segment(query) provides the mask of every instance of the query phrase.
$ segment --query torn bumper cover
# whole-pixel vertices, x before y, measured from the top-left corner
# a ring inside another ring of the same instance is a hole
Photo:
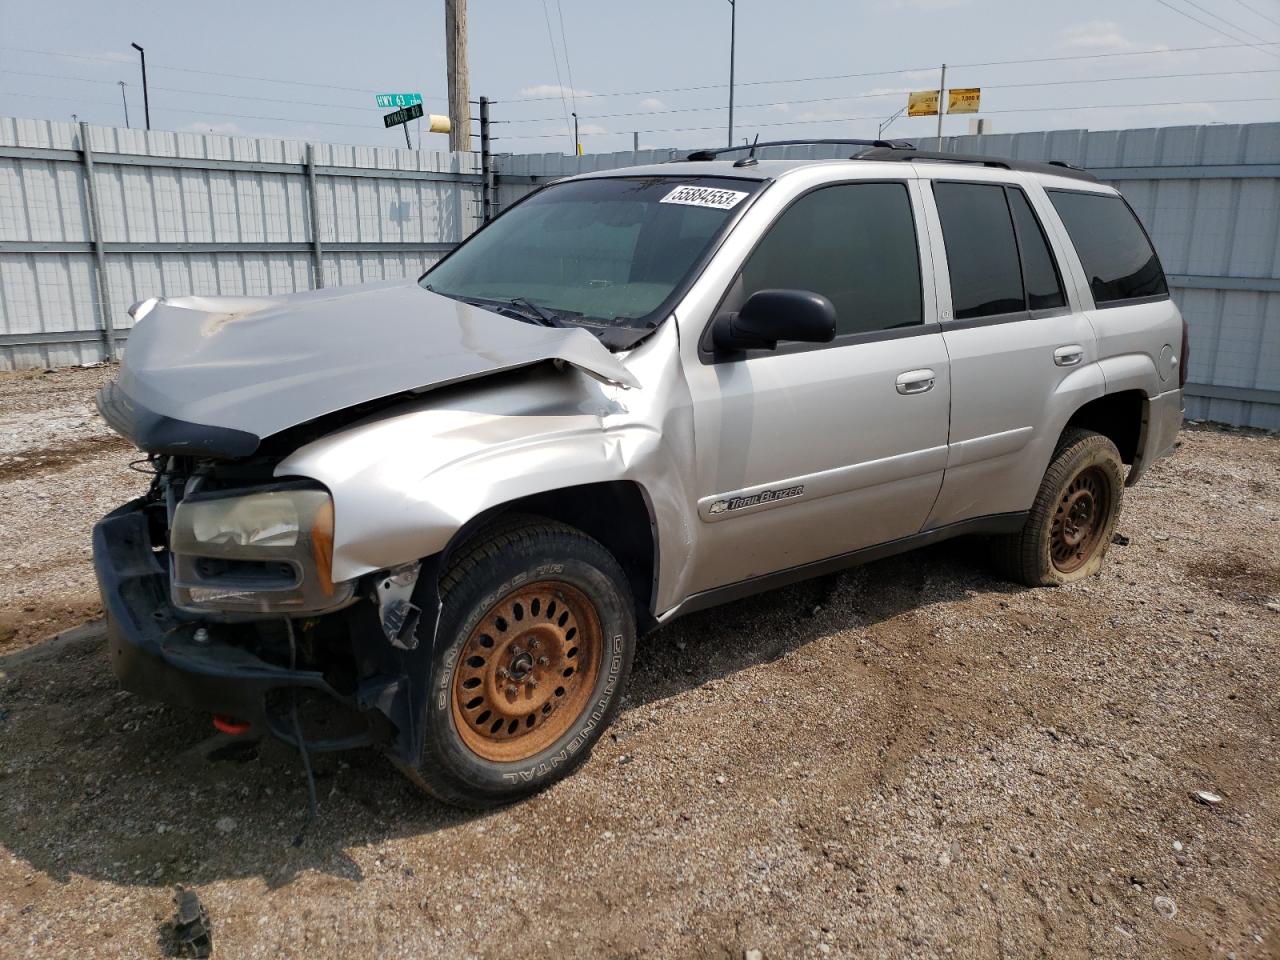
[[[291,744],[296,744],[286,713],[271,706],[283,691],[311,690],[339,710],[355,715],[359,710],[356,700],[336,690],[319,670],[291,669],[267,661],[228,640],[238,626],[212,624],[174,609],[169,599],[169,574],[151,545],[143,501],[132,501],[97,522],[93,535],[94,563],[106,617],[112,669],[127,690],[168,704],[236,717]],[[314,741],[307,735],[307,747],[315,749],[343,749],[377,742],[376,728],[365,719],[362,730],[339,739]]]

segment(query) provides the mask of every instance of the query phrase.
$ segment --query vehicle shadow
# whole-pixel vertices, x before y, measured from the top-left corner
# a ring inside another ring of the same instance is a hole
[[[107,669],[101,625],[89,624],[0,658],[0,846],[58,883],[77,875],[110,882],[154,886],[197,885],[228,878],[261,876],[270,888],[285,884],[304,869],[351,881],[361,879],[361,867],[344,851],[455,828],[482,818],[510,818],[520,806],[482,813],[457,810],[425,798],[380,755],[370,750],[313,756],[320,807],[319,819],[308,825],[305,780],[297,753],[274,741],[244,742],[210,734],[209,718],[147,702],[120,690]],[[865,629],[911,609],[985,593],[1006,595],[1021,589],[989,575],[973,542],[956,541],[691,615],[641,640],[623,713],[786,655],[818,639],[852,629]],[[592,777],[591,764],[576,776]],[[412,877],[412,864],[397,866]]]

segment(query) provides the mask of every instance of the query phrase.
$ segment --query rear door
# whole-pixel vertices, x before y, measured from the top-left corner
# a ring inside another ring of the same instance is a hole
[[[1097,334],[1100,362],[1109,392],[1138,388],[1150,396],[1179,388],[1178,367],[1182,329],[1181,317],[1170,296],[1160,261],[1144,228],[1123,197],[1115,193],[1051,187],[1046,193],[1079,257],[1084,282],[1095,304],[1088,315]]]
[[[945,480],[927,525],[932,529],[967,519],[1028,510],[1059,433],[1058,409],[1075,406],[1101,393],[1094,334],[1072,287],[1064,282],[1059,257],[1035,207],[1047,200],[1031,178],[976,170],[960,179],[933,170],[927,194],[932,222],[940,234],[947,278],[938,278],[943,335],[951,361],[952,389],[949,449]]]
[[[755,290],[804,289],[827,295],[837,309],[837,337],[828,344],[780,343],[777,349],[717,356],[705,332],[696,356],[685,359],[695,418],[698,561],[689,587],[695,592],[780,571],[918,532],[940,489],[946,451],[949,392],[947,357],[936,316],[932,282],[915,226],[922,221],[917,181],[912,177],[822,185],[799,196],[777,215],[735,274],[716,314],[737,310]]]

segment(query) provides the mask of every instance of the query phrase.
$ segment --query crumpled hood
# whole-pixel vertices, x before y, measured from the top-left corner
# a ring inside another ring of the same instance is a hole
[[[266,297],[188,297],[160,300],[131,331],[118,380],[99,395],[99,408],[110,425],[144,450],[243,457],[263,439],[293,426],[360,404],[405,392],[418,392],[489,374],[559,359],[598,379],[638,387],[631,373],[591,334],[581,329],[537,326],[437,295],[408,280]]]

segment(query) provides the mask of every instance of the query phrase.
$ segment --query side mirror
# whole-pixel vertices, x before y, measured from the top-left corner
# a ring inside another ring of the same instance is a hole
[[[737,351],[748,349],[775,349],[779,341],[824,343],[834,340],[836,325],[836,310],[825,296],[810,291],[787,289],[760,290],[750,296],[739,312],[723,314],[714,321],[711,340],[718,350]]]

